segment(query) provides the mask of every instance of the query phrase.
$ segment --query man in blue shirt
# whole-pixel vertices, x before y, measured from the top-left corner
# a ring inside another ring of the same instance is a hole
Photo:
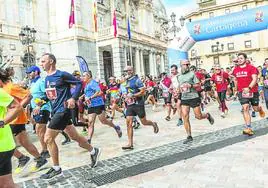
[[[70,110],[75,108],[75,102],[78,98],[82,87],[81,81],[77,79],[69,73],[62,71],[56,69],[56,59],[54,55],[49,53],[45,53],[41,58],[41,65],[43,69],[47,72],[47,76],[45,80],[46,94],[52,105],[52,118],[49,124],[45,134],[45,142],[48,146],[49,152],[52,158],[53,162],[53,167],[46,173],[41,176],[42,179],[50,179],[63,173],[59,165],[58,148],[55,140],[60,131],[64,130],[70,137],[74,141],[78,142],[79,146],[86,149],[90,152],[91,160],[92,161],[91,166],[93,168],[97,165],[101,150],[98,148],[93,148],[87,141],[83,136],[79,135],[72,122],[71,117]],[[75,85],[75,91],[71,95],[70,88],[71,85]]]
[[[154,133],[158,133],[159,129],[157,123],[146,119],[146,116],[144,102],[143,96],[145,95],[145,88],[143,83],[138,76],[134,74],[133,67],[129,66],[127,66],[124,71],[127,73],[126,88],[126,93],[122,94],[125,96],[126,108],[126,121],[127,125],[128,141],[128,145],[127,145],[121,148],[124,150],[130,150],[134,149],[133,144],[133,129],[132,125],[134,116],[138,116],[140,119],[143,125],[148,126],[152,126],[154,130]]]
[[[40,76],[40,71],[39,67],[35,66],[31,66],[26,72],[28,76],[31,81],[30,87],[30,91],[32,96],[31,102],[31,106],[33,118],[36,124],[36,132],[39,138],[40,143],[42,148],[41,156],[45,158],[49,158],[50,157],[49,153],[47,149],[47,146],[44,141],[44,137],[46,129],[46,124],[48,123],[50,115],[51,107],[49,101],[47,101],[47,98],[45,92],[45,81]]]
[[[95,81],[92,77],[92,73],[90,72],[85,72],[83,76],[84,76],[84,80],[86,84],[84,91],[84,95],[88,110],[88,131],[89,137],[88,142],[91,143],[91,141],[94,131],[94,126],[96,118],[97,115],[101,123],[109,126],[113,128],[116,132],[119,138],[122,137],[122,132],[120,126],[117,126],[111,121],[106,118],[104,101],[102,97],[102,92],[99,86],[99,83]]]

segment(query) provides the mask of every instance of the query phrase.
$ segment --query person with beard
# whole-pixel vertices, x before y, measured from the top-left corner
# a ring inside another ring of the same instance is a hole
[[[243,115],[245,123],[245,128],[242,133],[250,136],[254,134],[254,133],[251,126],[251,117],[249,111],[250,107],[250,103],[252,106],[254,111],[259,113],[262,118],[265,117],[265,113],[262,108],[259,104],[259,97],[257,81],[258,77],[258,72],[257,68],[249,63],[247,63],[247,55],[244,53],[239,53],[238,55],[237,64],[232,73],[232,75],[236,78],[237,82],[237,88],[239,100],[241,105],[242,105]]]
[[[212,116],[208,113],[201,113],[201,106],[200,108],[201,99],[198,93],[197,88],[200,88],[200,82],[196,76],[194,72],[190,71],[190,62],[187,60],[183,60],[185,61],[181,61],[181,75],[178,76],[179,85],[181,96],[181,107],[183,120],[185,129],[187,134],[186,140],[182,143],[186,144],[192,141],[193,141],[192,135],[191,132],[191,127],[189,119],[190,108],[193,108],[194,113],[196,118],[200,120],[204,119],[208,119],[211,125],[214,124],[214,120]]]
[[[143,96],[145,95],[145,87],[143,83],[138,76],[134,74],[133,67],[131,66],[127,66],[124,71],[127,75],[126,76],[126,90],[123,94],[125,98],[126,106],[126,119],[127,127],[128,141],[128,145],[127,145],[121,148],[124,150],[132,150],[134,149],[133,144],[133,129],[132,125],[134,116],[138,116],[140,119],[142,124],[146,126],[152,126],[156,135],[159,131],[159,129],[157,123],[146,119],[146,116],[144,102]]]

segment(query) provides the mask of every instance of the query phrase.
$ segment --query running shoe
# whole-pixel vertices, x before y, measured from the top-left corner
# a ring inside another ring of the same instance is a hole
[[[251,116],[254,117],[256,117],[256,115],[255,111],[252,111],[252,112]]]
[[[51,167],[48,172],[40,176],[41,179],[50,179],[54,177],[56,177],[62,175],[62,171],[61,167],[60,169],[56,171],[53,167]]]
[[[134,129],[138,129],[140,127],[140,123],[136,121],[133,121],[133,127]]]
[[[30,171],[32,172],[36,172],[40,170],[41,168],[45,168],[48,164],[48,162],[45,158],[39,157],[41,158],[35,159],[36,163],[36,165],[32,167],[31,167]]]
[[[135,148],[132,146],[124,146],[123,145],[122,150],[133,150]]]
[[[115,129],[117,133],[119,138],[123,137],[122,136],[122,131],[120,127],[121,126],[115,126],[114,129]]]
[[[183,125],[183,123],[182,119],[179,119],[177,125],[178,127],[182,125]]]
[[[252,129],[250,128],[246,128],[243,130],[243,134],[250,136],[254,135],[254,133]]]
[[[93,155],[91,155],[91,168],[92,168],[96,167],[99,160],[99,157],[101,153],[101,149],[99,148],[94,148],[95,150],[95,154]]]
[[[223,111],[221,114],[222,119],[223,118],[225,118],[225,113]]]
[[[262,107],[260,105],[259,109],[259,113],[260,117],[264,118],[265,117],[265,113]]]
[[[159,132],[159,128],[157,123],[155,122],[153,122],[154,133],[157,134]]]
[[[164,119],[167,121],[170,121],[171,117],[170,119],[170,116],[168,116]]]
[[[183,141],[183,144],[186,144],[193,141],[193,140],[192,136],[187,136],[186,140]]]
[[[71,140],[69,139],[64,139],[66,140],[62,141],[61,145],[62,143],[62,145],[66,145],[71,143]]]
[[[15,170],[15,174],[17,174],[21,173],[29,166],[30,162],[30,157],[26,156],[21,156],[23,157],[19,158],[19,162],[17,168]]]
[[[208,117],[207,118],[211,125],[215,124],[214,123],[214,118],[209,114],[211,113],[207,113]]]
[[[50,155],[48,151],[42,151],[40,155],[41,155],[42,158],[47,159],[45,158],[50,158]]]
[[[85,136],[89,135],[88,134],[87,130],[82,130],[81,135]]]

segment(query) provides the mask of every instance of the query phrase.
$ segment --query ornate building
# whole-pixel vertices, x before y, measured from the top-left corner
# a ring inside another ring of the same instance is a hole
[[[219,64],[223,67],[233,66],[233,60],[238,52],[245,52],[252,60],[255,65],[263,65],[264,59],[268,57],[268,42],[264,39],[268,38],[268,30],[264,30],[262,31],[258,31],[256,32],[243,34],[206,41],[199,42],[194,45],[189,51],[189,56],[192,64],[196,65],[203,68],[210,69],[214,64]],[[224,15],[257,7],[258,6],[268,5],[268,0],[228,0],[224,1],[216,0],[197,0],[199,7],[197,10],[185,16],[188,20],[192,21],[211,18],[212,17]]]
[[[30,46],[30,56],[37,61],[44,52],[50,52],[56,54],[58,67],[69,72],[79,68],[75,58],[78,55],[84,57],[93,73],[98,78],[107,78],[112,75],[119,76],[123,73],[123,68],[127,65],[133,65],[137,73],[141,75],[150,74],[155,76],[167,69],[167,56],[166,58],[167,40],[166,35],[160,25],[167,20],[167,16],[165,8],[161,0],[98,0],[97,7],[98,31],[94,33],[93,12],[93,0],[74,0],[75,6],[75,25],[69,30],[68,23],[71,1],[61,0],[0,0],[0,64],[9,63],[16,69],[16,74],[20,79],[23,75],[23,61],[28,61],[25,57],[26,49],[21,43],[18,36],[20,32],[21,27],[27,25],[36,29],[36,42]],[[114,10],[116,14],[118,28],[117,37],[113,35],[114,31],[112,26]],[[131,40],[128,40],[127,27],[127,18],[130,17],[131,33]]]

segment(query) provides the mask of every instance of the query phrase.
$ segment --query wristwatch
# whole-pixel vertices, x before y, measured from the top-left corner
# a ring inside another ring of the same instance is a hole
[[[5,123],[2,119],[2,121],[0,121],[0,127],[2,127],[6,124]]]

